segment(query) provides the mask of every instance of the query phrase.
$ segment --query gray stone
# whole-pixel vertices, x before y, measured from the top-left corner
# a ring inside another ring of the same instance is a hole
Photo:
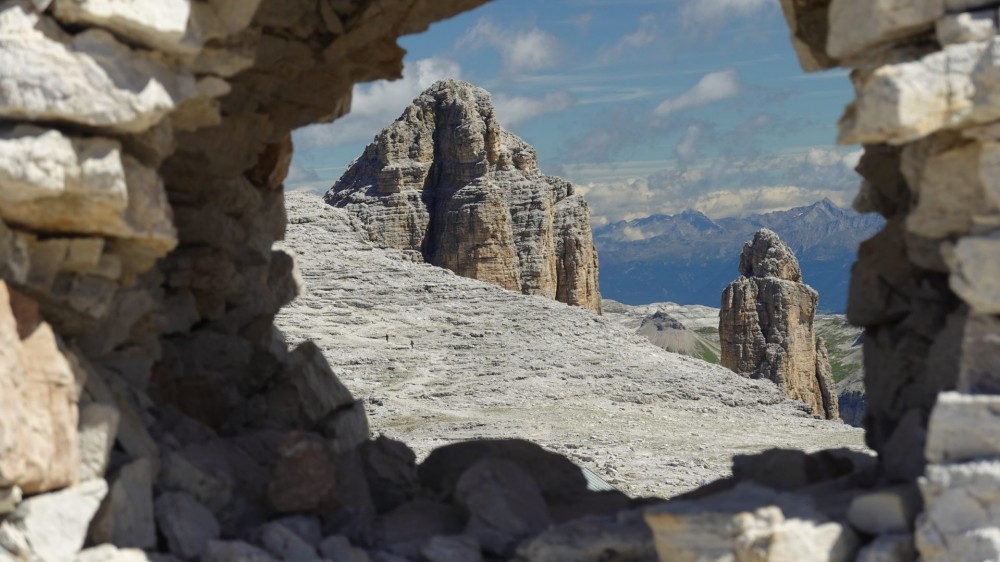
[[[302,515],[292,515],[275,520],[274,523],[282,525],[293,532],[308,544],[315,547],[319,545],[323,538],[322,533],[321,524],[318,518]]]
[[[352,547],[349,541],[346,537],[338,535],[332,535],[322,540],[318,548],[320,554],[326,559],[336,562],[346,561],[350,560]]]
[[[23,501],[12,516],[16,528],[21,531],[34,554],[47,562],[71,562],[83,545],[86,537],[88,525],[108,491],[107,483],[102,479],[95,479],[56,492],[34,496]]]
[[[404,443],[380,435],[375,439],[361,445],[360,450],[364,463],[364,472],[368,482],[375,508],[379,513],[388,511],[411,498],[420,489],[416,464],[416,454]]]
[[[374,533],[376,544],[383,550],[407,557],[417,557],[430,538],[437,535],[448,535],[461,533],[466,523],[466,517],[459,508],[423,498],[419,498],[401,505],[392,511],[381,516],[376,520]]]
[[[220,527],[212,513],[189,494],[181,492],[167,492],[160,495],[155,501],[155,514],[158,527],[166,539],[170,552],[184,559],[192,559],[205,552],[204,560],[209,559],[205,546],[220,536]]]
[[[518,547],[518,558],[531,562],[561,562],[569,560],[585,562],[597,562],[608,559],[642,562],[657,560],[650,527],[645,524],[640,510],[627,510],[614,515],[582,517],[551,528],[524,542]]]
[[[902,485],[892,488],[884,489],[858,496],[852,500],[847,513],[848,522],[856,529],[867,534],[874,535],[893,533],[907,533],[913,530],[915,519],[922,506],[922,502],[919,491],[915,485]]]
[[[916,558],[916,552],[913,535],[906,533],[898,533],[881,535],[860,550],[856,562],[914,562]]]
[[[944,14],[943,0],[930,0],[915,2],[901,2],[894,0],[831,0],[829,11],[829,32],[826,48],[832,58],[842,59],[858,56],[877,45],[890,42],[932,28],[936,20]]]
[[[146,549],[156,546],[156,529],[154,521],[153,494],[154,469],[150,460],[143,458],[121,467],[110,481],[110,491],[90,526],[89,537],[96,543],[110,543],[116,546]]]
[[[21,489],[17,485],[8,487],[0,488],[0,517],[15,510],[18,504],[22,501],[23,497]]]
[[[429,562],[482,562],[482,556],[479,543],[475,538],[464,535],[456,535],[454,536],[435,536],[421,549],[420,553],[423,559]]]
[[[1000,331],[1000,318],[988,315],[971,314],[964,326],[959,377],[957,391],[974,394],[1000,394],[1000,340],[997,336]]]
[[[301,537],[287,527],[277,522],[271,522],[260,527],[254,534],[256,543],[280,560],[291,562],[315,562],[319,557],[317,551]]]
[[[921,560],[925,562],[967,562],[1000,559],[1000,530],[997,525],[1000,518],[1000,462],[992,460],[965,463],[928,466],[926,474],[919,482],[925,505],[924,511],[918,519],[915,541]]]
[[[49,18],[27,10],[21,2],[9,2],[4,6],[0,26],[8,41],[0,60],[7,69],[8,79],[0,89],[0,114],[6,118],[70,122],[131,132],[141,131],[151,126],[186,100],[196,95],[195,82],[190,72],[167,66],[152,56],[128,48],[106,31],[91,29],[74,36],[67,35]]]
[[[828,522],[817,512],[808,498],[794,495],[781,496],[772,490],[753,485],[741,484],[731,490],[698,500],[684,500],[667,503],[647,509],[644,516],[652,531],[656,550],[661,560],[692,562],[703,560],[766,560],[770,562],[815,561],[852,561],[859,545],[857,536],[847,527],[835,522]]]
[[[946,254],[946,260],[951,271],[950,286],[970,307],[974,313],[1000,315],[1000,262],[996,258],[1000,253],[1000,233],[989,236],[971,236],[960,239],[951,254]]]
[[[507,460],[486,457],[467,468],[457,482],[455,490],[455,501],[469,511],[469,520],[465,533],[478,539],[486,551],[499,555],[509,555],[511,550],[519,541],[542,531],[552,523],[548,508],[534,479],[516,464]]]
[[[80,452],[80,468],[79,475],[80,481],[103,477],[107,468],[111,452],[117,435],[119,420],[118,410],[114,406],[98,403],[91,403],[81,407],[80,412],[78,432],[78,441]]]
[[[113,545],[107,544],[103,544],[98,546],[86,549],[78,553],[73,562],[148,562],[150,560],[142,550],[130,548],[126,549],[120,549]]]
[[[983,41],[988,40],[997,35],[996,10],[981,10],[981,11],[947,14],[936,22],[935,29],[938,42],[945,45],[975,41]]]
[[[239,541],[221,541],[213,540],[208,543],[199,562],[278,562],[277,560],[264,551],[249,544]]]
[[[348,452],[369,439],[370,435],[370,429],[363,401],[355,400],[350,406],[342,408],[332,413],[322,424],[322,433],[330,442],[331,450],[336,453]]]
[[[1000,396],[990,395],[966,395],[955,392],[946,392],[940,394],[932,412],[928,428],[926,454],[929,461],[935,463],[959,462],[981,458],[1000,456]]]

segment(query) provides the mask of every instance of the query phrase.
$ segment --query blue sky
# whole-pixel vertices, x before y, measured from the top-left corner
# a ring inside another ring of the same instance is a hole
[[[308,127],[295,132],[296,153],[287,187],[326,191],[380,129],[395,119],[417,94],[440,78],[461,78],[491,91],[501,124],[536,147],[542,170],[575,182],[591,204],[595,225],[694,208],[714,217],[787,208],[829,197],[839,204],[850,203],[859,181],[851,171],[860,153],[857,147],[835,147],[835,124],[853,91],[844,70],[806,75],[798,67],[777,0],[495,0],[481,8],[432,26],[427,32],[400,40],[407,52],[403,79],[356,86],[351,114],[335,123]]]

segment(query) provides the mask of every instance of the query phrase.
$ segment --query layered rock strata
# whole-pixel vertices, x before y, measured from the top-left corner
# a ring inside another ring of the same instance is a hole
[[[841,66],[851,68],[856,97],[839,123],[841,143],[863,143],[865,150],[858,169],[864,181],[853,206],[860,212],[879,213],[888,220],[882,232],[862,244],[853,271],[848,307],[848,320],[865,328],[866,440],[880,454],[884,478],[905,481],[920,478],[927,510],[918,529],[916,547],[922,560],[980,560],[1000,557],[1000,528],[995,517],[980,516],[1000,510],[995,493],[997,448],[985,437],[997,423],[990,403],[1000,389],[996,382],[1000,358],[1000,286],[1000,200],[997,196],[997,164],[1000,145],[998,81],[1000,70],[997,3],[983,0],[916,1],[904,3],[839,0],[789,1],[782,2],[803,67],[808,70]],[[949,390],[990,396],[974,397],[941,393]],[[960,425],[969,436],[952,431]]]
[[[429,263],[452,270],[456,274],[492,283],[513,291],[543,296],[600,312],[597,256],[591,235],[589,207],[569,182],[540,173],[534,149],[498,124],[490,96],[485,90],[457,80],[446,80],[436,83],[418,97],[395,122],[382,131],[324,197],[329,204],[346,209],[361,222],[372,241],[393,248],[412,251]]]
[[[789,398],[804,402],[814,414],[830,419],[838,419],[837,397],[828,356],[822,339],[816,337],[814,325],[818,294],[803,282],[798,263],[792,251],[771,231],[762,228],[743,248],[739,267],[740,277],[728,285],[722,296],[719,326],[722,365],[744,376],[772,380]]]

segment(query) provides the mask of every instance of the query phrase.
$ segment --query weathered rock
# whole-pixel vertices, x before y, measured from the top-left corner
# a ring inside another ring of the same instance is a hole
[[[196,95],[195,81],[189,71],[169,67],[148,54],[132,50],[117,41],[105,30],[91,29],[74,36],[67,35],[50,18],[36,13],[23,2],[9,0],[0,9],[0,23],[5,45],[0,61],[10,77],[0,89],[0,115],[6,118],[48,121],[62,121],[129,132],[139,132],[150,127],[186,100]]]
[[[941,0],[917,2],[902,2],[895,0],[878,0],[874,2],[862,0],[831,0],[829,11],[829,34],[826,49],[830,56],[839,59],[844,59],[856,56],[880,44],[886,43],[931,29],[938,18],[944,15],[944,6]]]
[[[668,503],[646,510],[645,518],[652,530],[656,549],[661,560],[684,562],[711,559],[786,561],[800,560],[843,561],[853,560],[858,547],[858,539],[850,529],[835,522],[828,522],[800,497],[782,498],[772,491],[754,486],[740,485],[732,490],[700,500],[687,500]]]
[[[106,482],[102,479],[94,479],[56,492],[34,496],[21,503],[15,512],[2,525],[10,525],[22,535],[30,549],[39,559],[54,562],[71,562],[84,544],[89,522],[99,507],[108,490]]]
[[[72,562],[148,562],[151,560],[142,550],[136,549],[119,549],[113,545],[106,544],[86,549],[80,552]]]
[[[435,536],[420,550],[421,557],[429,562],[482,562],[482,556],[479,543],[475,538],[463,535],[454,536]]]
[[[280,523],[274,522],[264,525],[256,531],[254,535],[256,543],[278,559],[283,561],[294,562],[313,562],[320,559],[316,549],[295,533]]]
[[[931,416],[928,428],[926,451],[928,461],[935,463],[951,463],[1000,456],[1000,429],[997,424],[1000,413],[1000,397],[993,395],[966,395],[953,392],[946,392],[940,394]]]
[[[926,562],[960,562],[1000,558],[1000,530],[997,523],[1000,512],[1000,463],[994,460],[956,464],[928,465],[926,476],[919,481],[924,500],[925,510],[918,519],[915,540],[920,559]]]
[[[913,534],[885,534],[878,537],[859,551],[856,562],[914,562],[916,557]]]
[[[17,506],[23,499],[23,494],[20,488],[16,486],[11,486],[0,489],[0,515],[4,515],[15,510]]]
[[[294,515],[281,518],[273,522],[280,525],[294,533],[308,544],[316,548],[323,539],[321,524],[318,518],[300,515]]]
[[[977,41],[986,41],[997,35],[997,26],[995,12],[991,10],[980,10],[973,12],[966,12],[954,14],[949,14],[937,20],[935,28],[935,34],[938,42],[944,45]]]
[[[608,516],[587,516],[547,529],[535,537],[525,541],[518,547],[516,560],[528,562],[558,562],[569,560],[584,562],[598,562],[609,559],[627,562],[651,562],[657,559],[652,534],[642,517],[642,512],[635,510]]]
[[[399,506],[390,512],[381,516],[376,520],[374,533],[376,544],[383,550],[405,557],[417,558],[432,537],[440,535],[452,535],[461,533],[466,524],[467,517],[459,508],[439,502],[419,498]]]
[[[858,496],[851,502],[847,515],[848,520],[855,529],[870,535],[877,535],[893,533],[907,533],[913,530],[915,518],[922,506],[919,492],[914,485],[903,485],[892,488],[884,489]]]
[[[6,284],[0,281],[0,482],[17,485],[27,494],[39,493],[73,484],[78,480],[79,458],[77,435],[79,389],[74,372],[61,350],[55,335],[48,324],[39,323],[22,336],[18,327],[28,319],[19,320],[15,315],[19,309],[11,307],[13,300],[25,297],[13,296]]]
[[[1000,252],[1000,235],[996,235],[977,237],[972,236],[963,238],[955,245],[953,253],[946,259],[951,270],[950,283],[951,289],[966,302],[974,312],[982,314],[1000,314],[1000,265],[995,258]]]
[[[153,487],[154,475],[152,462],[148,459],[143,458],[121,467],[111,479],[108,494],[90,526],[89,537],[96,543],[110,543],[120,547],[129,547],[143,549],[153,548],[156,544],[156,529],[154,521]]]
[[[962,356],[957,391],[978,394],[1000,394],[1000,338],[995,337],[1000,331],[1000,318],[995,316],[971,314],[964,328],[962,347]]]
[[[836,393],[833,387],[828,358],[824,364],[825,350],[817,340],[813,326],[818,298],[816,292],[802,283],[798,263],[791,251],[773,232],[762,228],[744,247],[740,260],[740,278],[729,285],[723,293],[719,327],[722,365],[738,373],[754,378],[765,378],[774,382],[790,398],[805,402],[813,413],[832,419],[837,419]]]
[[[375,509],[380,513],[388,511],[413,497],[420,488],[416,464],[416,455],[406,444],[381,435],[375,439],[361,445],[360,450],[364,463],[364,472],[370,488]]]
[[[182,492],[167,492],[160,495],[155,501],[155,513],[157,526],[166,539],[170,552],[183,559],[193,559],[204,553],[203,560],[208,559],[209,555],[205,548],[220,537],[220,528],[215,518],[209,510],[190,495]]]
[[[240,541],[220,541],[214,540],[209,542],[201,558],[201,562],[277,562],[277,560],[266,552],[256,547]]]
[[[455,500],[469,512],[469,520],[464,533],[479,539],[485,551],[500,555],[508,555],[520,540],[536,534],[548,527],[552,521],[547,507],[535,480],[515,463],[507,460],[486,458],[475,463],[465,470],[455,486]]]
[[[83,481],[104,476],[110,458],[110,454],[117,435],[119,420],[118,410],[112,406],[105,404],[91,403],[80,408],[79,417],[78,440],[80,455],[79,481]]]
[[[830,0],[781,0],[780,4],[791,32],[790,40],[797,55],[801,67],[807,72],[821,70],[837,66],[838,62],[829,56],[826,51],[829,29],[828,16]]]
[[[596,256],[591,236],[588,206],[568,182],[541,174],[533,148],[498,125],[488,92],[463,82],[448,80],[436,83],[413,102],[397,121],[384,130],[325,196],[328,203],[345,209],[358,218],[373,241],[390,247],[420,252],[427,262],[450,269],[460,275],[486,281],[511,290],[540,295],[600,312]]]
[[[279,456],[273,468],[267,490],[267,496],[272,506],[280,512],[312,512],[337,506],[338,491],[336,484],[337,469],[327,443],[319,436],[308,434],[290,434],[283,441],[278,452]]]

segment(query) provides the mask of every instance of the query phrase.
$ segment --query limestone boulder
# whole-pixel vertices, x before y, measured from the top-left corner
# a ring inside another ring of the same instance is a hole
[[[130,49],[106,31],[92,28],[74,36],[68,35],[49,17],[37,13],[27,1],[9,0],[0,5],[0,31],[4,37],[0,60],[8,78],[0,87],[0,116],[9,119],[67,122],[125,132],[140,132],[152,126],[186,100],[197,95],[195,81],[190,71],[166,65],[154,56]]]
[[[156,546],[156,529],[154,521],[153,484],[155,477],[153,470],[153,463],[148,459],[143,458],[134,461],[118,469],[110,481],[109,492],[90,526],[89,536],[96,543],[110,543],[116,546],[144,549],[150,549]]]
[[[0,535],[20,536],[27,551],[33,553],[37,559],[54,562],[71,562],[84,544],[89,523],[96,512],[108,490],[107,483],[102,479],[95,479],[55,492],[31,497],[20,504],[14,514],[0,525]]]
[[[166,492],[155,500],[155,515],[158,528],[166,539],[168,548],[171,553],[185,560],[194,559],[203,553],[210,542],[219,538],[220,528],[215,518],[207,508],[190,495],[182,492]]]
[[[988,560],[1000,557],[1000,528],[997,523],[1000,512],[1000,464],[995,459],[965,463],[930,465],[920,483],[925,509],[918,519],[915,540],[920,559],[926,562],[970,562],[974,560]]]
[[[447,79],[432,86],[412,103],[398,120],[383,131],[324,197],[328,203],[345,209],[358,219],[370,239],[386,246],[419,253],[425,261],[464,275],[528,294],[539,295],[600,312],[596,251],[593,244],[587,204],[568,182],[541,174],[534,149],[500,126],[488,92],[463,82]]]
[[[16,301],[23,301],[28,298],[12,291],[0,280],[0,483],[7,486],[17,485],[27,494],[34,494],[71,485],[79,480],[80,453],[77,438],[79,387],[74,370],[62,351],[52,328],[37,317],[37,307],[16,305]]]

